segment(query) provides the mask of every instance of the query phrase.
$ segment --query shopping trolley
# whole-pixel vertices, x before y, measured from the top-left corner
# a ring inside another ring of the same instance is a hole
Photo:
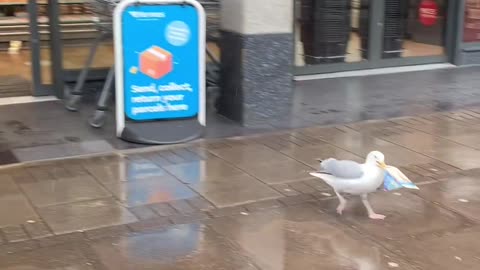
[[[98,31],[98,35],[95,39],[92,44],[85,64],[81,71],[73,88],[65,87],[65,95],[66,99],[65,106],[68,111],[77,111],[79,108],[84,86],[100,43],[113,38],[113,13],[116,6],[122,0],[91,0],[89,7],[93,16],[93,20]],[[108,110],[108,105],[114,92],[114,66],[110,66],[109,70],[96,105],[96,110],[90,118],[89,123],[92,127],[99,128],[105,124],[106,113]],[[199,1],[205,9],[207,18],[207,42],[217,44],[219,35],[219,18],[220,0],[205,0]],[[220,64],[219,60],[211,50],[206,46],[207,61],[206,66],[206,81],[207,95],[214,95],[218,89]]]

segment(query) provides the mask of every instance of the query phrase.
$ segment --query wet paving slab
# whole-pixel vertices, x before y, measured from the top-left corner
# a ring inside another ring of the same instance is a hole
[[[294,162],[295,160],[266,146],[250,145],[245,146],[237,146],[229,148],[217,149],[210,150],[213,154],[229,162],[242,169],[247,169],[263,164],[269,164],[285,162]]]
[[[86,244],[73,243],[69,244],[65,244],[49,248],[37,249],[30,251],[17,253],[16,255],[4,254],[0,255],[0,269],[17,270],[64,270],[68,269],[77,270],[92,270],[96,269],[93,262],[87,257],[88,252],[85,251],[91,248],[86,245]]]
[[[251,175],[253,175],[261,181],[267,184],[275,184],[292,182],[296,182],[313,178],[308,173],[316,170],[311,167],[307,166],[296,160],[291,161],[277,162],[251,165],[244,169],[245,172]]]
[[[457,214],[410,192],[402,190],[397,192],[378,192],[369,196],[369,200],[375,212],[386,215],[386,219],[382,221],[373,221],[369,219],[365,209],[359,198],[353,197],[348,203],[343,215],[339,217],[335,210],[339,201],[335,200],[322,201],[316,204],[329,214],[342,220],[346,223],[370,235],[378,241],[390,247],[397,242],[409,241],[410,239],[425,235],[472,226],[473,222],[469,219],[462,215]],[[421,185],[421,190],[425,187]]]
[[[226,178],[218,178],[218,179],[202,183],[192,185],[192,188],[215,205],[219,207],[228,207],[247,203],[257,201],[272,199],[282,197],[279,193],[272,188],[261,182],[257,179],[247,174],[240,175],[237,175]]]
[[[198,184],[210,181],[213,179],[224,178],[228,178],[237,175],[243,174],[244,172],[238,168],[223,160],[219,158],[211,158],[209,159],[203,160],[195,162],[191,162],[182,164],[164,166],[164,169],[176,177],[182,182],[188,184]]]
[[[445,138],[457,143],[468,146],[477,150],[480,150],[480,138],[478,137],[478,133],[470,133],[472,134],[467,134],[455,135],[445,136]]]
[[[466,170],[480,167],[480,151],[467,146],[456,143],[450,140],[423,133],[417,133],[413,134],[406,134],[395,136],[391,136],[388,140],[406,148],[413,149],[418,152],[427,156]]]
[[[428,270],[433,269],[443,270],[456,269],[476,269],[480,261],[480,241],[477,240],[480,235],[480,228],[476,227],[432,236],[421,239],[412,239],[396,246],[395,252],[407,260],[413,265],[420,269],[424,269]]]
[[[364,158],[342,149],[328,144],[323,144],[325,145],[306,146],[299,147],[299,146],[290,147],[285,149],[280,150],[282,153],[307,165],[314,168],[317,168],[319,164],[318,159],[326,159],[331,157],[335,157],[338,159],[344,159],[353,160],[359,162],[363,162]]]
[[[374,149],[380,151],[385,154],[388,163],[395,164],[395,166],[404,166],[412,164],[419,164],[431,162],[433,159],[407,148],[397,145],[391,141],[388,141],[371,136],[367,134],[348,130],[340,130],[333,134],[326,134],[319,133],[315,136],[318,136],[327,142],[335,146],[348,151],[362,157],[366,156],[371,151]]]
[[[113,199],[100,199],[98,200],[94,200],[48,206],[44,207],[38,209],[39,214],[51,228],[55,234],[62,234],[86,230],[115,225],[130,223],[137,220],[135,216]]]
[[[20,187],[25,193],[35,207],[43,207],[60,204],[71,203],[81,201],[91,200],[109,197],[111,196],[108,192],[91,177],[84,176],[82,177],[76,177],[42,181],[40,182],[20,184]]]
[[[434,185],[430,185],[423,187],[418,193],[421,197],[458,213],[473,220],[480,221],[480,199],[478,195],[480,191],[480,184],[479,186],[480,177],[464,176],[460,175],[458,176],[448,177],[444,179],[439,183]]]
[[[37,219],[38,216],[33,207],[28,200],[22,193],[12,178],[8,176],[2,175],[0,178],[0,223],[0,227],[5,227],[20,224],[28,220],[33,219]]]

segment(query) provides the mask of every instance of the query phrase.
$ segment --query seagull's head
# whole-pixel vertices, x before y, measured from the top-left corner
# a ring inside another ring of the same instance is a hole
[[[368,154],[366,159],[366,163],[370,164],[374,164],[383,169],[385,169],[387,166],[385,162],[385,158],[384,154],[378,151],[373,151]]]

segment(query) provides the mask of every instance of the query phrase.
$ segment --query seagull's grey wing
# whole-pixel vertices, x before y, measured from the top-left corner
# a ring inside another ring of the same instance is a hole
[[[335,177],[346,179],[354,179],[362,177],[364,173],[362,166],[358,163],[353,161],[347,160],[328,159],[321,162],[320,167],[321,171],[330,174]]]

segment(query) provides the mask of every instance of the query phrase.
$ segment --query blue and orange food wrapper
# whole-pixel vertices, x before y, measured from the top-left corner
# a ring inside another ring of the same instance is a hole
[[[384,188],[386,191],[390,191],[399,189],[403,188],[412,189],[419,189],[416,185],[409,180],[407,176],[401,172],[398,168],[391,166],[387,166],[384,181]]]

